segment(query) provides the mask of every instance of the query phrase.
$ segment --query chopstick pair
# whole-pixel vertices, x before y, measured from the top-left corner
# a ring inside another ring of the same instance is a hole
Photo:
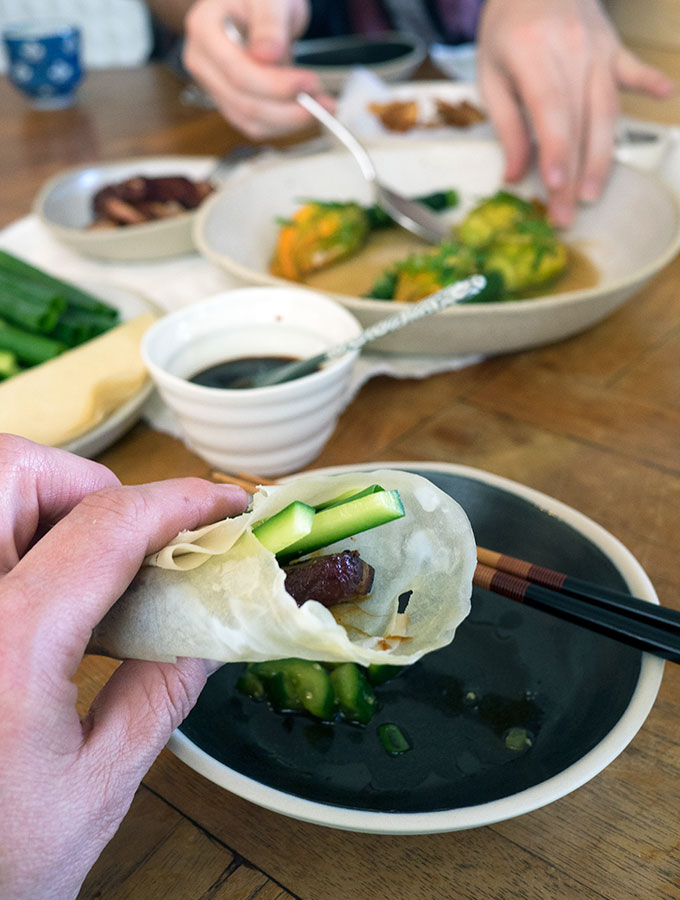
[[[478,562],[473,579],[474,584],[495,593],[540,609],[673,662],[680,662],[680,612],[540,566],[477,545]],[[228,474],[215,471],[211,474],[214,480],[238,484],[249,492],[255,491],[258,485],[275,483],[246,473]]]
[[[474,584],[498,594],[540,609],[673,662],[680,662],[680,612],[534,564],[477,546],[478,563],[473,579]]]

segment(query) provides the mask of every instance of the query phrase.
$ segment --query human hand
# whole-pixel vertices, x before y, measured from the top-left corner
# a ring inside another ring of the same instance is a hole
[[[0,717],[0,793],[4,814],[0,823],[0,896],[5,900],[72,900],[89,870],[126,813],[141,779],[176,727],[190,710],[206,680],[206,661],[184,658],[173,665],[127,660],[119,666],[81,722],[76,711],[77,689],[71,680],[82,657],[92,629],[129,584],[147,554],[160,548],[179,532],[243,511],[247,495],[238,487],[212,484],[198,479],[182,479],[136,487],[122,487],[111,472],[96,463],[10,436],[0,436],[0,487],[3,509],[0,527]]]
[[[673,82],[655,68],[645,65],[624,47],[597,0],[486,0],[479,28],[479,66],[481,90],[506,155],[505,179],[515,182],[525,173],[531,155],[530,126],[536,137],[540,172],[548,192],[550,217],[557,226],[570,224],[576,203],[596,201],[605,185],[613,154],[615,122],[619,111],[618,88],[625,88],[663,99],[673,91]]]
[[[290,65],[290,52],[292,41],[304,31],[310,14],[308,0],[196,0],[185,19],[186,40],[183,58],[186,67],[196,80],[211,96],[226,119],[254,141],[292,132],[308,125],[312,118],[296,101],[296,95],[303,91],[319,95],[321,91],[320,81],[314,73]],[[243,45],[231,39],[225,31],[224,22],[228,17],[247,36]],[[333,102],[322,94],[318,99],[328,107]]]

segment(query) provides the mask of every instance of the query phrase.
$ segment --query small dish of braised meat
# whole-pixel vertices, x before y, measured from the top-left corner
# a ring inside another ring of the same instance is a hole
[[[179,175],[149,177],[138,175],[117,183],[104,186],[95,193],[92,202],[92,207],[95,218],[90,228],[105,228],[136,225],[156,220],[177,216],[194,209],[215,189],[208,180],[195,181],[185,176]]]
[[[219,160],[213,156],[176,156],[139,157],[107,162],[95,162],[64,171],[47,182],[38,194],[34,203],[35,213],[54,238],[87,256],[124,262],[163,259],[195,252],[193,225],[196,212],[203,201],[216,190],[218,184],[212,180]]]

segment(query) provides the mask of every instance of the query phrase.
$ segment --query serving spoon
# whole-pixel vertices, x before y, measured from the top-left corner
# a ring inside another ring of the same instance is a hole
[[[406,325],[458,303],[473,299],[487,286],[487,279],[482,275],[477,274],[449,285],[400,312],[382,319],[365,329],[353,339],[333,346],[311,357],[282,365],[263,373],[244,379],[243,384],[235,383],[231,387],[257,388],[278,385],[295,379],[313,372],[323,364],[338,358]]]
[[[406,197],[383,184],[378,178],[374,164],[368,152],[350,130],[307,92],[301,92],[296,95],[297,103],[304,108],[351,153],[358,165],[365,179],[372,189],[375,201],[395,223],[429,243],[438,244],[447,236],[449,229],[440,217],[419,201]],[[225,31],[230,40],[242,47],[245,42],[245,36],[240,27],[231,19],[227,18],[224,23]]]

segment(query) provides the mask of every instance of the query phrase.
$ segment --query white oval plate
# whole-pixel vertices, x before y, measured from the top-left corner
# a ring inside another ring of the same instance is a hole
[[[680,209],[675,194],[653,175],[623,164],[616,164],[602,200],[580,210],[574,225],[564,233],[564,239],[585,254],[600,273],[598,284],[529,300],[457,305],[376,341],[372,348],[383,352],[434,355],[494,354],[515,351],[560,340],[592,326],[620,306],[676,255],[680,247]],[[281,218],[289,218],[305,198],[372,202],[370,190],[353,159],[344,151],[332,151],[302,158],[265,161],[230,179],[198,209],[193,229],[196,244],[203,256],[247,284],[291,284],[268,273]],[[452,223],[477,201],[502,187],[503,152],[495,140],[403,141],[391,139],[368,145],[380,176],[387,184],[412,195],[454,187],[462,194],[458,210],[444,214]],[[403,311],[407,305],[328,291],[367,327],[393,313]],[[514,188],[525,197],[541,196],[542,188],[536,171]]]

